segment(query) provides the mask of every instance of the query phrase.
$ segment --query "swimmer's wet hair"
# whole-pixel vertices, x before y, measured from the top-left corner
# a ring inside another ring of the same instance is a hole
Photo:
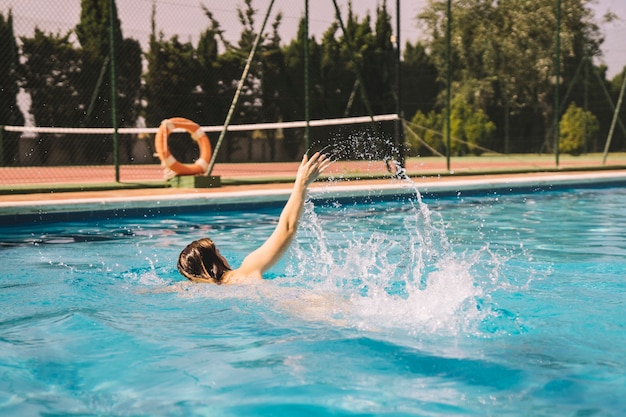
[[[202,238],[191,243],[181,251],[178,260],[177,267],[179,272],[185,277],[194,282],[200,282],[222,284],[224,273],[232,269],[226,260],[217,250],[213,241],[208,238]]]

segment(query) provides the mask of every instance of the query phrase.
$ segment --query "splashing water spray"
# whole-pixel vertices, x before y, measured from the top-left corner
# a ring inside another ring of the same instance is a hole
[[[296,285],[304,285],[308,291],[334,295],[328,306],[328,314],[348,326],[374,331],[395,329],[414,334],[479,334],[481,323],[494,313],[489,307],[489,289],[473,277],[472,269],[484,259],[484,255],[494,257],[486,247],[475,254],[456,254],[446,235],[443,219],[439,213],[433,213],[423,201],[416,184],[407,176],[404,168],[394,159],[374,152],[364,152],[361,159],[382,160],[395,168],[390,173],[410,191],[398,206],[383,209],[374,204],[364,210],[335,203],[327,216],[315,213],[313,202],[307,202],[298,238],[292,249],[296,260],[287,270]],[[333,159],[341,158],[350,142],[327,151]],[[386,224],[377,214],[394,219]],[[494,265],[500,265],[500,261],[495,258]]]

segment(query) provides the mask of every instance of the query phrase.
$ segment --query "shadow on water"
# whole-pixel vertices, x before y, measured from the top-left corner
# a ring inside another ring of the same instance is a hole
[[[360,352],[359,357],[366,357],[371,358],[372,364],[379,372],[385,372],[395,375],[408,373],[424,377],[431,377],[459,381],[465,384],[489,387],[501,390],[507,390],[516,386],[523,378],[523,372],[485,359],[460,358],[448,357],[430,354],[414,349],[385,341],[363,337],[354,339],[346,339],[330,343],[338,343],[345,346],[330,350],[345,352]]]
[[[25,246],[40,245],[69,244],[76,243],[99,242],[113,241],[132,238],[135,234],[131,229],[118,229],[116,230],[97,230],[74,233],[69,232],[51,233],[45,233],[36,235],[32,235],[28,237],[22,237],[11,239],[5,239],[0,242],[0,248],[21,247]]]

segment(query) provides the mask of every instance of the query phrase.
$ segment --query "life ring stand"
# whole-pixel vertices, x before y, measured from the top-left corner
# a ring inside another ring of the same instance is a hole
[[[207,135],[198,124],[188,119],[180,117],[171,118],[163,120],[155,136],[155,146],[157,154],[166,168],[165,177],[172,177],[178,175],[199,175],[207,173],[212,153],[211,145]],[[186,130],[190,135],[192,139],[198,143],[200,154],[199,158],[192,164],[184,164],[177,161],[170,151],[168,145],[168,139],[171,132],[178,128]]]

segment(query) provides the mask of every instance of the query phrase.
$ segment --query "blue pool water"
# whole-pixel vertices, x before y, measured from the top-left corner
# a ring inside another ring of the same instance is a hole
[[[626,409],[626,189],[604,188],[487,196],[424,199],[413,193],[394,201],[320,201],[308,205],[296,243],[262,284],[247,286],[192,285],[180,278],[174,265],[180,249],[192,239],[210,235],[234,265],[268,236],[276,223],[279,207],[136,218],[39,224],[3,228],[0,233],[0,415],[215,416],[620,416]]]

